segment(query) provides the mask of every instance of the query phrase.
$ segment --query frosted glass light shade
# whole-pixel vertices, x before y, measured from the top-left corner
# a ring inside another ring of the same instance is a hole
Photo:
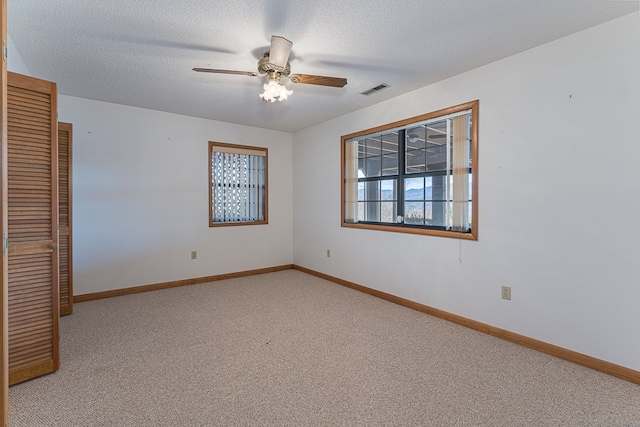
[[[276,79],[270,79],[269,82],[263,85],[264,92],[259,95],[265,102],[269,102],[282,101],[288,98],[293,92],[292,90],[289,90]]]

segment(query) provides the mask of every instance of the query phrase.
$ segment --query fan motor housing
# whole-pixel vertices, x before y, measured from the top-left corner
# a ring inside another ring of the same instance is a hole
[[[270,62],[269,53],[270,52],[266,52],[263,57],[263,58],[259,60],[258,65],[258,71],[262,74],[267,74],[272,71],[275,71],[279,73],[284,76],[288,76],[291,71],[289,62],[287,62],[286,67],[280,67]]]

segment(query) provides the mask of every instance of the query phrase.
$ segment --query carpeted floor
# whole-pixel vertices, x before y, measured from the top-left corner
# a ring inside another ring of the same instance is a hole
[[[57,373],[10,387],[10,426],[490,426],[640,426],[640,386],[354,291],[295,270],[75,304],[73,315],[61,318],[61,368]]]

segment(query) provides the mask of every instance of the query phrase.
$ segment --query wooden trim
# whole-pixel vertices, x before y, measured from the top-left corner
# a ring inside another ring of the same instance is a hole
[[[269,174],[268,167],[268,148],[225,143],[209,141],[208,146],[208,171],[209,203],[208,207],[209,213],[209,227],[220,227],[256,225],[261,225],[268,224],[269,210],[269,201],[268,178]],[[239,222],[213,222],[213,214],[212,210],[213,200],[212,171],[212,155],[215,146],[220,148],[220,152],[261,156],[265,158],[265,165],[264,188],[265,186],[263,221]]]
[[[490,325],[467,318],[380,291],[293,264],[293,269],[321,278],[346,287],[422,312],[484,333],[556,357],[640,385],[640,372],[551,344]]]
[[[212,169],[213,165],[212,156],[213,150],[212,141],[208,141],[208,170],[207,174],[208,186],[209,201],[208,208],[209,213],[208,216],[208,225],[211,226],[213,219],[213,211],[212,213],[213,205],[213,186]]]
[[[463,233],[452,231],[417,228],[391,226],[357,223],[352,223],[344,221],[344,212],[343,214],[343,220],[342,227],[349,228],[365,229],[379,231],[384,231],[404,233],[434,236],[460,239],[467,240],[477,240],[473,233]],[[344,203],[342,203],[343,207]]]
[[[345,163],[347,158],[345,153],[346,147],[346,143],[347,139],[343,136],[340,140],[340,220],[342,228],[349,223],[345,221],[345,217],[346,213],[345,208],[345,195],[346,178],[345,174],[346,172]],[[357,212],[356,215],[357,218]]]
[[[222,142],[209,141],[211,145],[219,148],[215,151],[233,154],[241,154],[248,155],[261,156],[266,157],[268,152],[267,148],[258,147],[241,145],[237,144],[221,143]]]
[[[227,222],[213,222],[208,225],[212,228],[219,227],[241,226],[258,225],[265,225],[269,223],[265,220],[261,221],[257,221]]]
[[[454,106],[449,107],[435,111],[413,117],[382,125],[364,130],[345,135],[342,137],[344,140],[351,139],[366,135],[372,133],[382,132],[390,129],[402,127],[409,125],[413,123],[423,121],[442,116],[446,116],[452,114],[477,107],[479,101],[475,100]]]
[[[53,371],[57,371],[60,366],[60,343],[59,320],[60,316],[59,295],[59,234],[58,230],[59,224],[59,187],[58,183],[59,177],[58,130],[58,107],[57,103],[58,99],[57,87],[57,83],[50,83],[52,88],[51,99],[53,113],[51,119],[51,152],[52,160],[51,177],[53,185],[52,196],[53,209],[52,210],[52,228],[54,232],[52,237],[55,241],[55,248],[52,253],[54,258],[53,273],[53,340]]]
[[[342,227],[351,228],[434,236],[470,240],[478,240],[479,218],[478,211],[479,204],[478,187],[479,166],[478,161],[479,157],[478,152],[479,146],[478,142],[479,132],[479,99],[446,108],[410,118],[341,136],[340,141],[341,187],[340,191],[341,203],[340,211]],[[468,233],[412,227],[405,227],[389,225],[366,224],[355,222],[345,222],[345,194],[344,189],[346,181],[345,172],[345,147],[348,140],[374,133],[386,131],[391,129],[404,127],[410,124],[456,113],[465,110],[471,110],[472,117],[471,136],[472,158],[472,230]]]
[[[72,168],[73,128],[73,124],[59,121],[58,126],[59,132],[63,132],[67,134],[67,151],[68,155],[67,162],[67,181],[68,203],[67,207],[68,213],[68,224],[60,227],[58,235],[68,237],[68,257],[67,261],[68,269],[68,276],[67,291],[69,296],[65,304],[61,304],[60,311],[61,316],[72,314],[73,310],[73,239],[72,226],[73,222],[72,207]]]
[[[8,232],[8,219],[7,215],[8,209],[7,203],[8,199],[7,174],[7,151],[8,147],[7,132],[7,59],[5,55],[7,47],[7,0],[1,0],[0,11],[0,36],[2,40],[0,68],[0,240],[3,239],[4,234]],[[8,252],[0,249],[1,260],[0,265],[0,426],[8,427],[8,398],[9,376],[8,349]]]
[[[41,376],[45,375],[57,370],[55,360],[49,360],[44,362],[39,363],[23,368],[18,369],[10,372],[9,380],[9,384],[12,385],[28,380]]]
[[[211,282],[274,272],[288,270],[295,267],[291,264],[251,270],[239,272],[229,273],[175,281],[124,288],[81,295],[74,295],[73,299],[75,304],[76,303],[114,297],[164,289]]]
[[[52,252],[53,259],[52,280],[53,337],[53,363],[51,369],[47,372],[38,373],[38,375],[43,375],[58,370],[60,366],[60,343],[59,320],[60,316],[59,305],[59,243],[58,239],[59,209],[58,181],[59,177],[58,163],[59,159],[58,152],[58,113],[57,103],[58,99],[57,84],[53,82],[46,82],[48,88],[50,88],[51,106],[52,115],[50,120],[51,126],[51,171],[52,193],[52,218],[51,222],[52,232],[52,239],[54,239],[54,248]],[[28,78],[31,83],[33,86],[33,78]]]
[[[471,142],[472,152],[472,229],[470,234],[473,236],[473,240],[478,240],[479,224],[479,152],[479,99],[471,103],[473,105],[472,110]]]

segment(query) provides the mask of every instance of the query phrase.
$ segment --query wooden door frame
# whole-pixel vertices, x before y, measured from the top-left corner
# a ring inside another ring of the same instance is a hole
[[[1,0],[0,13],[0,34],[2,41],[2,57],[0,75],[0,200],[0,236],[2,240],[0,252],[2,259],[0,263],[0,366],[0,425],[8,427],[8,383],[9,379],[8,366],[8,280],[7,276],[8,266],[8,256],[5,237],[8,229],[7,214],[7,94],[7,4],[6,0]]]

